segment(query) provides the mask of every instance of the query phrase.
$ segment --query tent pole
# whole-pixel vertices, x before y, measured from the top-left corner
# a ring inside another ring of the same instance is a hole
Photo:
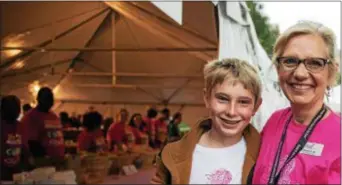
[[[56,32],[54,28],[55,24],[55,22],[52,22],[51,25],[51,44],[49,45],[54,46],[56,37]],[[53,51],[49,53],[50,61],[53,61],[54,56],[54,52]],[[53,74],[55,72],[54,68],[54,64],[52,62],[51,65],[51,74]]]
[[[123,88],[139,90],[142,88],[148,88],[167,89],[176,89],[180,87],[176,85],[170,85],[148,84],[144,85],[128,84],[114,84],[116,85],[108,84],[97,84],[93,83],[89,84],[83,83],[74,83],[71,85],[75,87],[90,88]],[[190,86],[186,86],[182,88],[189,89],[199,89],[203,88],[203,86],[197,85],[194,85]]]
[[[112,48],[115,48],[116,42],[116,37],[115,32],[116,34],[115,18],[116,14],[113,10],[111,13],[111,25],[112,33],[111,31],[112,35],[111,34],[112,38]],[[114,73],[114,75],[112,77],[112,84],[115,85],[116,83],[116,74],[115,76],[116,68],[116,52],[114,49],[112,52],[112,73]]]
[[[156,17],[152,17],[145,12],[142,11],[133,6],[132,5],[125,2],[119,2],[105,1],[106,4],[113,9],[143,28],[152,33],[159,39],[159,38],[167,41],[171,44],[175,46],[182,47],[192,47],[193,44],[190,45],[185,39],[180,37],[182,36],[174,33],[174,32],[169,30],[170,26],[171,25],[164,23],[166,22],[157,22],[155,18]],[[193,55],[198,58],[205,61],[211,60],[214,58],[213,57],[206,54],[207,53],[199,52],[190,52],[189,54]]]
[[[102,104],[121,105],[158,105],[162,105],[161,103],[157,102],[149,102],[151,101],[145,102],[137,102],[119,101],[108,101],[94,100],[90,100],[72,99],[56,99],[56,102],[60,102],[59,101],[66,103],[83,104]],[[185,103],[181,102],[183,103],[171,103],[167,105],[174,106],[184,106],[203,107],[204,105],[204,103]]]
[[[97,52],[109,52],[113,51],[120,52],[204,52],[217,51],[217,47],[167,47],[163,47],[143,48],[109,48],[89,47],[71,47],[73,48],[67,47],[8,47],[4,46],[6,47],[0,47],[0,51],[13,50],[22,50],[46,52],[49,51],[76,51]]]
[[[104,77],[108,76],[108,77],[112,76],[116,76],[135,77],[144,77],[163,78],[198,78],[202,79],[204,75],[200,74],[185,74],[167,73],[140,73],[122,72],[111,73],[101,72],[73,72],[73,73],[69,75],[76,76],[91,76]]]
[[[165,73],[140,73],[120,72],[113,73],[103,72],[74,72],[70,73],[64,72],[66,73],[55,72],[54,75],[64,75],[77,76],[98,77],[109,77],[113,76],[118,77],[118,76],[127,77],[133,77],[154,78],[186,78],[199,79],[203,79],[203,75],[195,74],[185,74]],[[24,74],[33,73],[37,71],[43,69],[48,68],[52,65],[50,64],[46,64],[29,69],[21,70],[17,72],[8,73],[3,75],[0,75],[1,78],[6,78]],[[64,64],[70,61],[69,58],[68,60],[60,61],[53,63],[54,66],[56,66]],[[40,74],[43,76],[49,75],[51,74]]]

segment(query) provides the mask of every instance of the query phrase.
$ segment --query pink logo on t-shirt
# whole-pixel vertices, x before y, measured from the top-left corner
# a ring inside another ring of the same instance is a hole
[[[44,126],[46,130],[47,138],[47,144],[51,146],[59,146],[64,144],[63,135],[62,131],[61,130],[62,126],[59,120],[44,120]]]
[[[212,184],[230,184],[230,183],[232,179],[232,175],[229,170],[224,169],[220,168],[222,169],[215,170],[213,173],[206,175],[209,182],[207,183]]]
[[[290,176],[293,171],[295,168],[296,164],[295,160],[291,160],[284,168],[279,179],[278,184],[294,184],[294,182],[291,182],[291,180]],[[267,166],[267,172],[265,173],[266,172],[262,173],[262,174],[261,178],[263,182],[268,182],[269,178],[269,174],[271,173],[271,170],[273,163],[271,163]],[[277,171],[278,173],[280,169],[284,164],[285,162],[288,157],[288,155],[287,155],[283,157],[282,157],[279,163],[278,169]],[[263,166],[264,170],[266,167],[264,166]]]
[[[99,137],[98,136],[95,140],[97,151],[99,151],[103,152],[105,149],[106,145],[104,144],[106,144],[103,136]]]
[[[6,144],[4,147],[5,152],[6,150],[6,154],[4,159],[4,163],[9,167],[17,165],[20,161],[21,150],[21,146],[22,142],[21,135],[15,134],[8,134],[7,141],[6,139]]]

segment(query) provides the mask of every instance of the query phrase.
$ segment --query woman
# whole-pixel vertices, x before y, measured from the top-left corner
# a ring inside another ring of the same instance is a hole
[[[290,102],[290,107],[277,111],[271,115],[262,132],[262,143],[258,159],[255,168],[253,184],[340,184],[341,141],[341,129],[340,116],[335,113],[323,103],[325,93],[330,89],[334,82],[337,70],[337,62],[335,56],[335,37],[332,31],[328,28],[321,24],[307,21],[303,21],[291,27],[281,34],[275,44],[274,51],[274,61],[277,69],[280,87]]]
[[[255,161],[258,154],[259,144],[259,135],[255,128],[249,124],[252,117],[258,109],[261,103],[261,84],[256,70],[246,62],[238,59],[225,59],[223,60],[209,62],[204,69],[204,75],[205,85],[204,96],[205,104],[209,111],[210,117],[200,121],[198,124],[194,125],[192,130],[180,140],[166,145],[157,160],[157,172],[151,183],[161,184],[245,184],[247,179],[248,174]]]
[[[138,113],[134,113],[136,114],[133,114],[130,120],[129,125],[130,126],[132,131],[135,138],[136,144],[140,144],[142,139],[146,133],[143,132],[145,132],[146,124],[143,122],[142,115]]]
[[[116,146],[129,143],[128,142],[128,140],[130,140],[133,138],[127,138],[127,136],[130,131],[128,124],[128,118],[129,114],[127,110],[125,109],[121,109],[119,113],[117,114],[116,123],[111,124],[108,130],[107,134],[107,138],[108,146],[110,150],[117,150]]]

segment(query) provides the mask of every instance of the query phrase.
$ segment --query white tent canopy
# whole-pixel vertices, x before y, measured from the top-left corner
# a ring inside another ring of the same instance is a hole
[[[201,116],[205,116],[207,111],[203,107],[202,91],[203,85],[202,68],[205,63],[217,57],[217,49],[218,37],[216,31],[215,10],[212,2],[183,2],[183,8],[182,25],[173,20],[152,3],[148,2],[1,2],[1,37],[2,47],[20,47],[21,51],[17,49],[1,51],[0,73],[1,77],[1,94],[14,94],[20,97],[24,103],[31,102],[33,97],[29,90],[35,92],[35,86],[29,87],[34,81],[38,81],[40,86],[46,85],[54,88],[56,103],[54,109],[57,113],[64,110],[70,112],[82,113],[87,110],[89,105],[93,105],[107,116],[113,116],[118,109],[124,107],[128,109],[131,113],[136,112],[145,113],[146,107],[152,105],[168,106],[172,112],[182,110],[186,122],[192,122]]]
[[[263,86],[262,93],[263,102],[257,114],[255,115],[253,124],[255,125],[257,129],[261,130],[269,117],[274,111],[287,105],[286,100],[279,90],[276,90],[275,82],[277,78],[275,69],[265,51],[260,44],[257,37],[253,22],[248,12],[247,5],[243,2],[228,2],[220,1],[217,6],[219,7],[219,28],[220,26],[219,34],[220,42],[219,51],[219,58],[234,57],[240,58],[245,60],[256,67],[259,71]]]
[[[238,57],[247,60],[260,69],[260,73],[264,84],[264,105],[256,117],[260,130],[269,114],[279,107],[283,106],[283,99],[275,100],[279,95],[270,79],[275,79],[274,71],[269,72],[271,62],[259,43],[245,3],[237,2],[218,2],[216,6],[210,2],[177,2],[174,6],[170,1],[168,7],[157,2],[111,2],[1,2],[1,28],[0,32],[2,48],[1,57],[0,69],[1,83],[0,89],[2,94],[14,94],[20,97],[24,103],[31,102],[37,86],[45,85],[54,88],[56,103],[54,110],[58,112],[64,110],[70,112],[83,113],[89,105],[93,105],[107,116],[113,116],[118,109],[124,107],[131,112],[139,112],[144,114],[146,107],[151,105],[168,106],[172,112],[181,110],[184,115],[184,120],[191,124],[207,113],[203,105],[202,91],[203,87],[202,69],[205,63],[218,57]]]
[[[340,102],[341,96],[341,85],[340,85],[333,87],[331,90],[330,95],[326,98],[327,102],[326,100],[327,105],[335,111],[337,112],[341,112],[340,108],[341,100]]]

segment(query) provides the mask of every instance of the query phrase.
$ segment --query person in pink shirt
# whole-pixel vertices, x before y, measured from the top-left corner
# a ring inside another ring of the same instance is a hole
[[[136,113],[134,114],[133,114],[130,120],[129,125],[130,126],[132,131],[134,135],[136,144],[140,144],[143,136],[147,134],[146,133],[144,129],[146,125],[146,122],[145,124],[142,118],[142,115],[140,113]]]
[[[86,113],[83,118],[83,126],[86,128],[79,134],[78,139],[78,148],[80,151],[95,152],[103,152],[107,150],[107,148],[104,135],[100,127],[103,119],[101,114],[95,111],[87,113]]]
[[[149,145],[150,147],[155,148],[156,148],[156,141],[155,143],[156,137],[156,133],[155,124],[157,119],[156,118],[158,114],[157,110],[156,109],[151,107],[147,111],[147,113],[146,117],[143,118],[143,120],[146,124],[146,125],[145,129],[148,135]]]
[[[18,129],[18,125],[21,123],[17,121],[20,113],[20,101],[17,97],[13,95],[9,95],[1,98],[1,136],[1,180],[12,180],[12,176],[16,173],[20,173],[26,170],[28,170],[32,167],[29,163],[29,154],[25,145],[25,141],[21,134],[21,133]]]
[[[274,61],[277,69],[280,86],[290,103],[290,107],[279,110],[272,114],[262,131],[262,136],[260,152],[254,169],[254,173],[250,173],[250,178],[253,184],[341,184],[341,117],[323,103],[324,97],[333,84],[336,76],[337,68],[337,60],[335,54],[335,37],[332,31],[324,25],[309,21],[302,21],[289,28],[283,33],[279,37],[275,44],[274,51]]]
[[[160,117],[155,122],[155,129],[156,137],[155,141],[156,145],[157,148],[161,148],[163,147],[163,143],[165,143],[167,136],[167,126],[169,123],[170,112],[168,108],[164,108],[160,113]]]
[[[123,144],[127,144],[127,139],[126,137],[129,130],[128,121],[129,114],[127,110],[125,109],[121,109],[117,116],[117,120],[115,123],[111,124],[108,130],[106,138],[108,143],[108,148],[111,150],[115,150],[118,148],[114,148],[117,146]]]
[[[71,120],[69,117],[68,113],[66,112],[60,112],[59,117],[62,125],[64,129],[70,128],[72,127]]]
[[[54,98],[53,93],[51,89],[47,87],[44,87],[39,90],[37,97],[38,105],[26,114],[23,118],[21,122],[20,127],[24,134],[28,142],[28,146],[30,151],[34,157],[41,157],[48,156],[57,159],[63,159],[65,150],[64,142],[64,138],[62,129],[62,125],[57,115],[50,110],[54,103]]]

